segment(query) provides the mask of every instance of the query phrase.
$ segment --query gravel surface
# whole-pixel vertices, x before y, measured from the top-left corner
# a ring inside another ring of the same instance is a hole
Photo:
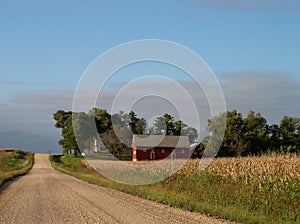
[[[193,224],[200,223],[231,223],[225,220],[221,220],[205,216],[201,214],[189,212],[146,200],[114,190],[92,185],[57,171],[52,168],[47,155],[41,154],[35,154],[35,164],[32,169],[27,175],[18,178],[14,181],[4,186],[0,191],[0,223],[44,223],[96,223],[107,224],[126,223],[131,224],[138,223],[151,224],[170,223],[174,224],[179,223],[189,223]]]

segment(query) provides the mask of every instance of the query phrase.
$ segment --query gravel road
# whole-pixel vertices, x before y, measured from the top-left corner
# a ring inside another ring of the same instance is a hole
[[[0,191],[0,223],[39,223],[96,223],[107,224],[128,223],[132,224],[137,223],[151,224],[170,223],[174,224],[179,223],[189,223],[193,224],[200,223],[229,223],[228,221],[220,220],[209,217],[196,213],[189,212],[146,200],[114,190],[92,185],[57,171],[52,168],[48,159],[48,155],[40,154],[35,154],[35,164],[32,169],[27,175],[18,178],[14,181],[4,186]]]

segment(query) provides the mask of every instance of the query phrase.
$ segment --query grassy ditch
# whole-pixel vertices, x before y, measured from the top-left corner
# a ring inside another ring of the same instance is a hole
[[[232,159],[216,159],[208,168],[203,171],[197,169],[200,160],[192,160],[188,162],[184,168],[172,176],[158,183],[144,186],[135,186],[118,183],[108,179],[102,176],[95,171],[85,166],[81,162],[82,158],[76,158],[72,155],[62,156],[50,156],[52,166],[58,170],[88,182],[94,184],[119,190],[145,198],[188,210],[202,213],[243,223],[299,223],[300,219],[300,158],[294,155],[280,156],[274,156],[252,157]]]
[[[26,152],[18,150],[14,150],[14,151],[7,152],[3,151],[0,151],[0,186],[1,186],[6,182],[12,179],[17,176],[19,176],[25,174],[32,168],[33,162],[33,153],[29,152]]]

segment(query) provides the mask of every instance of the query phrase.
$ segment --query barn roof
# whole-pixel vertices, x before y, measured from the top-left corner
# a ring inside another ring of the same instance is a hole
[[[175,148],[190,148],[190,142],[188,137],[186,136],[175,136],[157,135],[134,135],[133,138],[133,144],[137,147],[153,148],[156,147]]]

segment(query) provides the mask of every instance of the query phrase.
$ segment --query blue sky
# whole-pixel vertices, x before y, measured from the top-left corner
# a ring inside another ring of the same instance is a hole
[[[251,109],[262,112],[269,122],[279,122],[282,115],[299,116],[300,65],[299,61],[300,43],[300,2],[288,0],[260,1],[213,0],[159,1],[18,1],[1,0],[0,5],[0,129],[2,135],[0,146],[22,147],[22,143],[27,150],[44,151],[58,147],[55,142],[59,139],[59,132],[53,128],[52,114],[58,109],[71,110],[72,95],[80,78],[88,65],[98,56],[107,50],[125,42],[149,38],[169,40],[182,44],[193,50],[207,62],[220,80],[229,110],[235,108],[245,113]],[[34,141],[23,142],[28,138],[45,139],[46,144],[43,149]],[[123,76],[112,80],[114,85],[128,80]],[[173,78],[181,80],[180,76],[176,73]]]

